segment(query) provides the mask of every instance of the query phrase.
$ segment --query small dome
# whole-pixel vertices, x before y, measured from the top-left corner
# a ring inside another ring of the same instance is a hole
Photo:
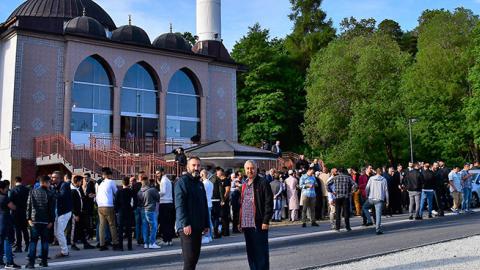
[[[112,32],[111,40],[126,43],[130,43],[144,45],[151,45],[151,42],[149,37],[145,31],[139,27],[131,25],[126,25],[120,27]]]
[[[8,21],[16,17],[35,17],[39,19],[61,18],[67,20],[80,16],[85,12],[90,17],[94,18],[107,28],[110,30],[117,28],[108,13],[92,0],[28,0],[23,3],[14,10],[7,20]]]
[[[165,33],[160,36],[154,40],[153,45],[155,47],[165,49],[175,50],[179,51],[192,52],[192,47],[189,43],[181,34],[177,33]]]
[[[106,33],[105,29],[102,24],[93,18],[85,16],[80,16],[82,17],[77,17],[69,21],[65,26],[64,33],[75,34],[101,38],[106,38]]]

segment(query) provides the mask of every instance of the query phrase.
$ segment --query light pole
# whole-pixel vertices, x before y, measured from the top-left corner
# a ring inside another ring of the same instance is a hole
[[[411,158],[410,160],[413,164],[414,160],[413,147],[412,128],[412,124],[416,122],[416,119],[410,118],[412,119],[408,119],[409,129],[410,148],[410,154]]]

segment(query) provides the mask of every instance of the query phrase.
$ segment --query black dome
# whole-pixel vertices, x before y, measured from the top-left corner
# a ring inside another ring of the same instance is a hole
[[[120,27],[112,32],[112,34],[111,39],[114,41],[144,45],[151,45],[151,42],[149,37],[145,31],[139,27],[131,25],[126,25]]]
[[[174,50],[190,52],[192,52],[192,47],[189,43],[181,34],[177,33],[165,33],[160,36],[154,40],[153,45],[154,46],[158,48]]]
[[[93,37],[106,38],[106,34],[105,29],[103,25],[93,18],[86,16],[80,16],[82,17],[77,17],[71,20],[66,24],[64,32],[66,33],[73,34],[83,35]]]
[[[116,28],[115,24],[109,15],[97,4],[91,0],[28,0],[15,9],[6,21],[8,21],[16,17],[29,17],[52,18],[62,18],[66,20],[75,18],[83,15],[83,11],[85,10],[86,15],[95,19],[111,31]]]

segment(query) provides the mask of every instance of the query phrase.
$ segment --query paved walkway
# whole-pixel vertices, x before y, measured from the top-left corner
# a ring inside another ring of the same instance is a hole
[[[179,240],[175,239],[173,247],[164,247],[159,250],[147,250],[140,246],[134,245],[134,250],[121,252],[113,251],[112,250],[101,252],[96,249],[90,250],[71,251],[70,257],[61,259],[55,259],[49,260],[50,266],[55,269],[72,269],[73,266],[83,269],[93,266],[106,264],[110,262],[123,262],[127,265],[139,259],[149,259],[153,257],[161,257],[170,258],[174,260],[181,258],[181,251],[179,247]],[[285,224],[273,227],[270,232],[270,242],[273,246],[277,243],[282,243],[294,241],[302,241],[313,236],[318,237],[332,235],[334,238],[337,233],[329,229],[330,225],[328,221],[320,222],[320,227],[313,227],[301,228],[299,223],[289,225]],[[230,249],[244,252],[244,242],[243,235],[239,234],[218,239],[202,248],[202,254],[210,252],[214,253],[220,250]],[[384,223],[392,225],[413,222],[407,220],[407,215],[398,215],[390,218],[384,218]],[[352,219],[352,226],[354,231],[367,229],[361,226],[361,218],[357,217]],[[24,265],[26,262],[26,253],[16,253],[15,263]],[[49,255],[53,258],[59,251],[59,246],[54,246],[50,248]]]
[[[476,269],[480,269],[480,236],[473,237],[417,248],[393,254],[364,260],[358,262],[331,267],[321,268],[323,270],[414,270],[449,270]]]

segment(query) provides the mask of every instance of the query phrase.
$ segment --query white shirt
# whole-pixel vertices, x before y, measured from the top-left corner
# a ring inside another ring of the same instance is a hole
[[[173,203],[172,182],[166,177],[168,176],[163,176],[160,183],[160,193],[159,191],[160,197],[160,204],[162,204]]]
[[[207,201],[208,208],[211,208],[212,206],[213,187],[213,183],[208,179],[206,179],[202,181],[204,185],[206,193]]]
[[[96,200],[98,207],[113,207],[114,205],[114,197],[117,191],[117,187],[114,181],[109,179],[104,179],[101,183],[100,185],[96,185],[97,187]]]

